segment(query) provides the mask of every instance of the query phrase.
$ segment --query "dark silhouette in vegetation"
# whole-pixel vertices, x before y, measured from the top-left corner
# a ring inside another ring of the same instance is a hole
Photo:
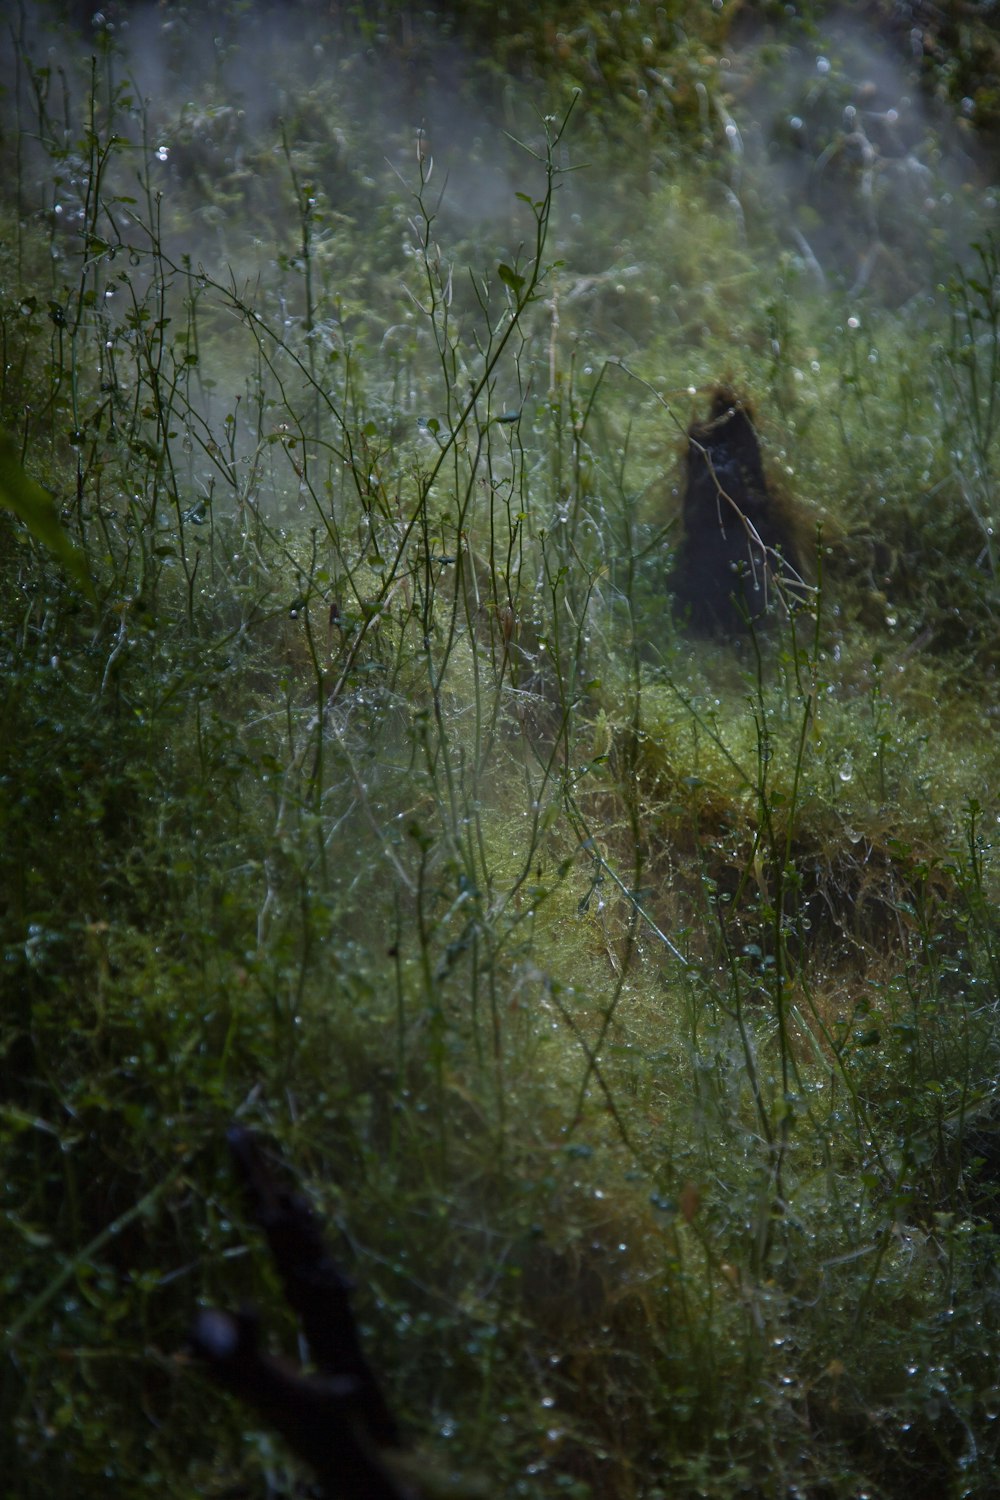
[[[251,1214],[264,1231],[288,1301],[296,1313],[318,1373],[310,1375],[260,1350],[256,1315],[245,1311],[235,1314],[206,1309],[199,1313],[191,1334],[192,1348],[207,1364],[215,1379],[262,1418],[316,1474],[324,1500],[420,1500],[423,1488],[397,1477],[385,1459],[401,1447],[400,1432],[361,1346],[349,1298],[350,1285],[329,1254],[313,1209],[303,1197],[277,1184],[252,1134],[236,1125],[227,1133],[234,1163],[246,1191]]]
[[[725,386],[715,389],[708,421],[691,425],[688,435],[687,480],[683,504],[684,534],[669,583],[679,612],[697,632],[734,634],[745,631],[777,603],[787,608],[803,589],[803,575],[797,519],[788,501],[771,491],[765,476],[751,407]]]

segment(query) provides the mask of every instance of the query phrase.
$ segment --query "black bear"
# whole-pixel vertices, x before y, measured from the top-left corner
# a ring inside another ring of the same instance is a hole
[[[733,634],[745,631],[776,603],[786,606],[803,592],[803,573],[796,519],[787,501],[775,496],[765,478],[751,407],[727,387],[718,387],[713,394],[709,420],[691,425],[688,433],[687,478],[683,504],[684,535],[677,552],[670,584],[679,614],[697,631]]]

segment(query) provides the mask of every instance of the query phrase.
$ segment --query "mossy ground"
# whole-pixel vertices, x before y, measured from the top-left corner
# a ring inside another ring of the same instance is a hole
[[[996,585],[992,531],[998,266],[981,182],[940,115],[902,112],[908,157],[877,132],[854,29],[830,37],[800,25],[740,42],[715,15],[702,33],[640,7],[541,36],[515,15],[492,55],[532,69],[548,47],[563,74],[526,95],[508,77],[487,111],[456,30],[332,23],[290,52],[268,12],[234,8],[211,38],[194,17],[136,13],[127,31],[54,54],[44,25],[14,28],[2,264],[3,416],[31,473],[51,487],[98,588],[95,608],[11,517],[3,525],[0,783],[4,1005],[0,1028],[5,1334],[0,1465],[8,1494],[291,1494],[299,1482],[277,1442],[212,1392],[179,1353],[195,1305],[254,1300],[286,1349],[295,1337],[227,1169],[223,1130],[234,1114],[275,1142],[322,1207],[396,1408],[429,1450],[513,1496],[987,1496],[997,1489],[997,772]],[[813,607],[740,642],[691,639],[664,591],[677,529],[685,431],[722,379],[754,399],[770,480],[796,498],[815,543]],[[869,101],[871,159],[841,122]],[[273,91],[258,80],[260,48],[286,59]],[[566,125],[566,79],[585,92]],[[606,139],[609,89],[622,142]]]

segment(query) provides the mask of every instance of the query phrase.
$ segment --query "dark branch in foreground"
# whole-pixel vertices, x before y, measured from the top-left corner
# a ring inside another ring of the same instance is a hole
[[[362,1349],[349,1298],[350,1285],[329,1254],[313,1210],[305,1198],[277,1184],[253,1136],[236,1125],[227,1134],[234,1162],[247,1194],[251,1214],[265,1233],[289,1303],[298,1317],[319,1373],[306,1376],[293,1366],[260,1351],[256,1316],[203,1309],[190,1333],[193,1349],[207,1364],[216,1381],[239,1398],[285,1439],[292,1451],[315,1471],[325,1500],[419,1500],[420,1490],[396,1477],[385,1462],[400,1445],[399,1430]]]

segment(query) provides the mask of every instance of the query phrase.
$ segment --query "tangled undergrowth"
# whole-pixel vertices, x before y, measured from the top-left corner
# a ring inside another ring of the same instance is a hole
[[[175,18],[152,50],[154,19],[140,11],[131,65],[112,34],[58,67],[23,17],[14,31],[0,298],[3,421],[17,448],[3,459],[2,547],[0,1136],[5,1299],[0,1466],[9,1495],[293,1495],[304,1484],[278,1443],[204,1385],[180,1353],[195,1306],[260,1297],[269,1283],[227,1172],[224,1127],[235,1117],[278,1143],[340,1233],[370,1347],[406,1427],[448,1467],[486,1476],[494,1493],[533,1497],[988,1497],[998,1480],[997,1270],[997,596],[992,513],[1000,258],[984,224],[975,250],[924,234],[919,291],[883,296],[906,245],[909,182],[942,196],[934,151],[898,172],[888,138],[868,157],[832,119],[858,81],[826,56],[795,103],[815,186],[839,182],[865,229],[848,247],[787,187],[796,229],[757,217],[780,132],[755,154],[749,103],[779,88],[765,57],[734,53],[726,74],[671,31],[678,133],[588,179],[574,140],[598,149],[591,121],[521,112],[515,145],[483,125],[447,182],[431,128],[389,112],[376,154],[368,137],[394,87],[365,52],[327,51],[294,98],[252,99],[233,16],[183,94],[144,95],[141,68],[174,68],[198,22]],[[664,592],[678,542],[684,440],[720,380],[754,395],[769,482],[802,505],[812,542],[809,609],[773,613],[740,641],[689,637]],[[50,490],[93,596],[53,553],[21,467]],[[973,210],[919,210],[964,232]]]

